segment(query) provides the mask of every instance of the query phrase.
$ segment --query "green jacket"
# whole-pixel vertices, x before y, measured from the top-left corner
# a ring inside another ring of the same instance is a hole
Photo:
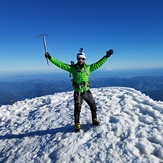
[[[77,64],[71,65],[64,63],[60,61],[53,57],[51,57],[50,61],[58,67],[62,69],[71,73],[73,78],[74,90],[74,91],[78,92],[82,92],[86,91],[90,89],[90,73],[96,70],[102,66],[106,61],[108,58],[105,56],[102,58],[97,62],[89,65],[86,64],[85,63],[83,68],[80,68]]]

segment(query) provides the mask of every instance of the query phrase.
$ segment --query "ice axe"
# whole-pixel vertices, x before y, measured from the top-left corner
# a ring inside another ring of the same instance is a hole
[[[45,51],[45,53],[48,52],[46,44],[46,40],[45,36],[49,36],[46,34],[42,34],[38,36],[35,38],[42,37],[43,38],[43,42]],[[47,64],[49,65],[48,58],[47,60]]]

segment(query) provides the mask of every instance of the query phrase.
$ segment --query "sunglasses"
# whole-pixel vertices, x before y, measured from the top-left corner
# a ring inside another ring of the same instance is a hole
[[[78,58],[78,61],[82,60],[83,61],[86,59],[82,58]]]

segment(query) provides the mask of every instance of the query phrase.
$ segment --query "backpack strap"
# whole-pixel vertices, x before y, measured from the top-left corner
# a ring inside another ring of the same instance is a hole
[[[71,61],[71,65],[74,65],[74,61]],[[72,77],[71,73],[69,73],[69,77]]]
[[[84,66],[84,71],[86,72],[87,76],[89,76],[87,67],[86,66],[85,64]]]

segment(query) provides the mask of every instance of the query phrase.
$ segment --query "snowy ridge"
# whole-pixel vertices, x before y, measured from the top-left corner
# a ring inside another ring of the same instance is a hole
[[[106,88],[91,89],[92,92],[97,104],[98,110],[98,118],[102,124],[101,126],[95,127],[91,125],[91,114],[88,105],[84,102],[82,107],[81,118],[81,127],[83,131],[79,133],[74,133],[73,114],[73,92],[69,92],[57,93],[53,95],[38,97],[28,100],[20,101],[12,105],[4,105],[0,107],[0,162],[11,163],[21,163],[25,162],[34,163],[38,162],[43,163],[66,163],[70,162],[79,163],[105,163],[123,163],[127,162],[142,163],[158,163],[163,162],[163,102],[156,102],[140,92],[131,88],[115,87],[108,87]]]

